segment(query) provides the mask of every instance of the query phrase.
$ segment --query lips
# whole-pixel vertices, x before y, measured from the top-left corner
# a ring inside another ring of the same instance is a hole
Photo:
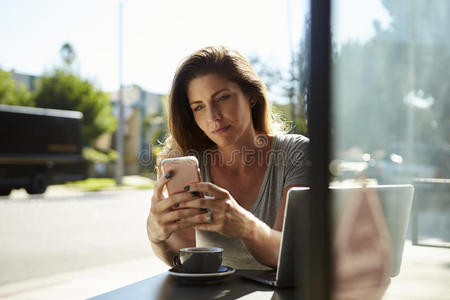
[[[224,132],[232,126],[228,125],[227,126],[223,126],[214,130],[212,133],[215,134],[220,134]]]

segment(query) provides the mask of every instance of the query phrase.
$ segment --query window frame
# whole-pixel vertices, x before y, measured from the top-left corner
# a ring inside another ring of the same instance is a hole
[[[309,183],[312,200],[308,206],[310,219],[306,221],[309,223],[308,263],[304,280],[305,287],[304,292],[305,299],[331,299],[332,295],[333,264],[332,257],[331,220],[331,204],[329,200],[329,191],[330,173],[329,168],[331,148],[330,132],[331,124],[331,49],[331,0],[310,0],[311,23],[310,66],[309,91],[307,102],[308,127],[310,138],[310,155],[312,164],[309,176]]]

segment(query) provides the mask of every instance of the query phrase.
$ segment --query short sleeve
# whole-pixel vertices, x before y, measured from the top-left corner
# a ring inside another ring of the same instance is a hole
[[[296,185],[308,185],[308,174],[309,168],[311,164],[309,152],[309,139],[304,136],[300,135],[292,135],[287,135],[284,146],[284,161],[285,165],[284,172],[284,180],[283,189],[289,186]]]

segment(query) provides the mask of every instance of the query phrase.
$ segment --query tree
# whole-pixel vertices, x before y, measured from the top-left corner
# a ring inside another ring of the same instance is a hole
[[[276,67],[271,66],[261,60],[259,56],[254,55],[249,58],[250,64],[266,86],[267,90],[272,91],[279,85],[282,80],[283,82],[283,77],[281,71]]]
[[[69,69],[70,69],[72,65],[76,58],[76,55],[74,47],[69,43],[67,42],[63,44],[60,50],[61,57],[65,66]]]
[[[260,57],[253,56],[248,59],[250,63],[266,86],[268,91],[274,95],[289,99],[289,104],[286,105],[273,102],[274,113],[280,116],[282,120],[286,121],[290,133],[294,133],[307,134],[306,118],[305,107],[306,95],[301,92],[307,92],[307,84],[309,77],[306,59],[307,59],[307,53],[302,56],[298,53],[304,53],[299,50],[299,52],[295,52],[293,56],[288,76],[283,75],[281,71],[276,67],[271,66],[261,61]],[[304,65],[299,65],[301,61]],[[306,75],[306,78],[301,77]]]
[[[299,46],[297,54],[293,57],[297,58],[293,60],[293,70],[298,69],[298,74],[295,78],[294,84],[297,84],[298,92],[298,109],[297,111],[300,118],[306,119],[306,105],[308,98],[309,89],[310,71],[310,51],[311,43],[310,39],[311,27],[311,19],[309,15],[306,15],[305,18],[303,35],[299,42]]]
[[[33,106],[33,102],[30,94],[26,88],[23,84],[17,83],[12,79],[11,73],[6,71],[0,70],[0,104],[11,105]]]
[[[305,19],[303,33],[299,41],[297,50],[293,51],[291,57],[291,62],[289,72],[289,78],[284,80],[284,90],[289,99],[290,107],[290,118],[294,123],[294,127],[293,132],[307,135],[307,117],[306,112],[309,88],[310,70],[310,16],[306,14]]]
[[[83,80],[79,76],[68,71],[56,68],[53,72],[43,76],[37,89],[34,94],[34,103],[39,107],[69,110],[75,110],[83,112],[83,126],[82,133],[85,143],[90,144],[100,135],[105,132],[110,132],[114,130],[117,122],[110,112],[112,108],[108,96],[100,90],[95,88],[93,84],[87,80]]]
[[[57,68],[52,72],[43,76],[40,81],[36,91],[33,94],[33,100],[37,107],[82,111],[83,115],[83,121],[82,136],[86,144],[91,144],[97,137],[106,132],[110,132],[114,130],[116,126],[116,120],[111,113],[112,108],[108,96],[99,89],[95,88],[93,84],[89,80],[84,80],[72,70],[72,66],[76,58],[74,47],[69,43],[65,42],[61,47],[60,52],[64,67],[62,68]]]
[[[301,39],[299,41],[298,48],[291,53],[291,62],[287,75],[282,73],[277,67],[273,67],[261,61],[260,57],[254,56],[248,60],[271,93],[281,95],[289,100],[289,105],[278,104],[274,104],[275,112],[281,115],[283,119],[292,124],[290,132],[294,133],[307,134],[306,108],[306,103],[307,99],[309,82],[310,46],[310,16],[305,16],[305,25]]]
[[[450,110],[450,43],[446,36],[450,23],[447,17],[450,12],[450,2],[445,0],[434,1],[432,6],[425,0],[416,0],[410,5],[400,1],[384,0],[383,3],[389,11],[393,21],[389,29],[382,29],[375,23],[376,35],[365,43],[348,42],[342,45],[335,55],[333,68],[334,72],[335,113],[339,118],[336,132],[341,135],[335,138],[337,151],[348,149],[355,145],[362,147],[364,151],[370,152],[380,149],[385,149],[400,143],[407,144],[413,141],[425,146],[448,147],[450,137],[448,133]],[[432,100],[426,109],[406,103],[407,95],[415,95]],[[429,152],[427,157],[411,157],[424,163],[435,158]]]

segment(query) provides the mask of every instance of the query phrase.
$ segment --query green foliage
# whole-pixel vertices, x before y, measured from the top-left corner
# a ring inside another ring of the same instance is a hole
[[[129,188],[131,187],[137,189],[150,189],[154,188],[155,182],[150,180],[148,183],[144,183],[136,182],[126,183],[122,186],[116,185],[115,179],[111,178],[89,178],[84,180],[72,182],[67,182],[65,185],[68,187],[78,189],[85,191],[102,191],[100,190],[115,188],[113,189],[125,188]]]
[[[84,147],[82,151],[82,154],[84,158],[88,161],[92,163],[102,162],[103,163],[113,162],[117,161],[118,157],[118,153],[114,150],[110,150],[106,153],[102,152],[90,147]]]
[[[165,128],[158,128],[154,133],[152,139],[152,145],[160,145],[165,139],[167,133]]]
[[[167,118],[162,113],[156,112],[157,113],[150,114],[146,116],[143,123],[143,127],[145,131],[149,131],[155,124],[167,124]]]
[[[295,132],[303,135],[308,136],[308,131],[307,122],[305,118],[300,117],[296,117],[295,126]]]
[[[273,90],[275,86],[280,85],[284,79],[282,74],[278,67],[275,67],[266,63],[262,61],[260,57],[256,56],[251,56],[248,60],[251,65],[255,71],[264,83],[269,91]]]
[[[10,105],[33,106],[33,102],[30,94],[26,88],[23,84],[17,83],[12,79],[11,73],[6,71],[0,70],[0,104]]]
[[[273,104],[273,112],[278,115],[279,115],[282,120],[287,123],[289,133],[293,133],[305,135],[307,136],[307,124],[306,119],[302,117],[296,116],[295,123],[292,117],[292,112],[291,114],[292,106],[289,104]]]
[[[82,136],[85,143],[90,144],[99,136],[104,133],[113,131],[116,126],[116,120],[111,113],[112,106],[107,95],[100,90],[95,88],[93,84],[87,80],[82,79],[71,71],[71,66],[76,57],[74,49],[71,44],[65,43],[61,48],[61,56],[65,65],[64,69],[57,68],[52,72],[43,76],[39,81],[37,89],[31,94],[23,84],[17,83],[13,80],[10,72],[0,71],[0,104],[28,106],[34,106],[46,108],[81,111],[83,114],[83,121]]]
[[[427,1],[414,1],[414,5],[407,5],[401,1],[384,0],[383,3],[393,20],[389,28],[383,29],[375,22],[376,35],[365,43],[349,41],[336,49],[333,58],[333,126],[332,130],[335,153],[342,153],[349,149],[358,148],[361,153],[396,153],[404,157],[403,165],[412,164],[434,166],[443,177],[447,177],[449,173],[449,152],[450,137],[449,132],[450,100],[450,41],[447,37],[450,22],[444,12],[450,11],[450,1],[435,1],[431,7]],[[416,104],[431,99],[426,107]],[[376,155],[379,159],[383,155]]]
[[[107,95],[100,90],[95,88],[93,84],[87,80],[82,79],[74,73],[57,68],[51,73],[43,76],[37,89],[34,94],[34,101],[37,107],[82,111],[84,125],[82,131],[82,135],[85,142],[89,144],[96,138],[103,133],[113,131],[116,126],[116,120],[111,113],[112,106]]]
[[[442,17],[432,17],[434,13],[450,10],[450,1],[438,1],[436,6],[431,7],[424,1],[418,2],[415,12],[411,7],[401,2],[385,0],[384,4],[393,18],[393,22],[389,29],[384,30],[376,26],[377,31],[375,36],[365,43],[347,42],[334,55],[335,100],[334,107],[337,120],[335,127],[337,150],[343,151],[354,146],[360,146],[367,152],[386,148],[396,143],[407,143],[411,141],[425,145],[448,145],[449,141],[448,129],[450,110],[450,44],[445,36],[448,20]],[[411,93],[423,94],[423,98],[433,98],[433,103],[427,108],[421,108],[405,103],[405,96]],[[417,14],[415,25],[411,22],[413,13]],[[414,32],[415,39],[411,40],[412,32]]]
[[[264,62],[257,56],[252,57],[248,60],[254,69],[266,86],[271,95],[275,96],[275,99],[270,99],[276,104],[277,97],[289,100],[289,106],[280,105],[281,116],[290,121],[292,129],[291,132],[296,133],[306,134],[306,120],[305,122],[306,114],[305,110],[306,104],[306,97],[308,89],[309,79],[309,33],[310,21],[308,16],[305,21],[305,31],[296,50],[292,52],[290,67],[287,74],[282,73],[278,67],[272,66]],[[293,120],[299,120],[298,122]]]
[[[69,182],[65,184],[66,186],[79,189],[86,191],[99,191],[108,188],[116,187],[116,183],[114,179],[112,178],[89,178],[81,181]]]
[[[69,68],[71,67],[76,58],[76,56],[74,48],[71,44],[66,42],[66,43],[63,44],[60,50],[61,57],[66,67]]]
[[[161,108],[157,111],[153,113],[146,116],[143,122],[144,131],[151,131],[151,130],[155,131],[150,138],[153,145],[159,145],[158,138],[160,142],[163,141],[166,133],[168,129],[167,128],[167,114],[168,96],[166,95],[161,98],[162,105]],[[159,130],[158,128],[163,128]]]
[[[148,115],[144,118],[143,125],[142,123],[143,129],[144,131],[148,131],[150,130],[152,126],[152,121],[153,117],[152,115]]]
[[[84,159],[88,162],[88,169],[89,177],[97,175],[97,167],[104,168],[101,174],[106,177],[112,177],[112,172],[111,172],[115,162],[118,160],[118,153],[114,150],[110,150],[106,152],[102,152],[90,147],[84,147],[82,150],[82,155]]]

